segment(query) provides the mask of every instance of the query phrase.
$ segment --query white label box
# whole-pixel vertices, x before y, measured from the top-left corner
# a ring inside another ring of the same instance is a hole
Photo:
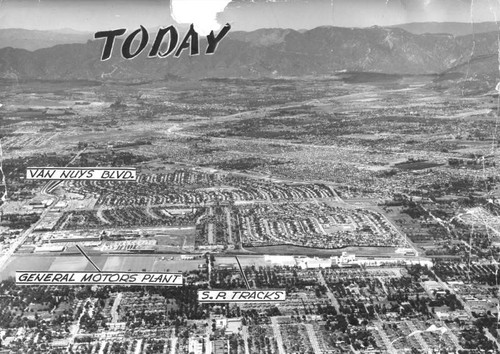
[[[17,285],[130,285],[153,286],[181,286],[183,283],[183,277],[181,273],[161,273],[139,272],[89,272],[39,271],[16,271],[15,278]]]
[[[220,303],[222,302],[227,303],[231,302],[232,303],[269,302],[282,302],[286,300],[286,290],[282,289],[277,289],[273,290],[198,290],[198,301],[201,303]]]
[[[100,167],[88,168],[76,167],[78,168],[70,168],[66,167],[62,168],[48,167],[28,167],[26,171],[26,179],[29,180],[107,180],[130,181],[135,181],[137,178],[136,168],[104,168]]]

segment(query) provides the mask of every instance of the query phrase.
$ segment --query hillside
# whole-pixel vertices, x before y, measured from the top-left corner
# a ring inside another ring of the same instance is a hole
[[[472,36],[454,37],[450,35],[430,34],[416,35],[401,29],[375,27],[363,29],[355,28],[319,27],[308,31],[300,32],[288,29],[265,29],[247,33],[243,32],[230,33],[220,44],[214,55],[188,56],[186,51],[180,58],[146,58],[147,50],[132,60],[124,60],[119,53],[121,42],[116,42],[111,60],[100,62],[103,41],[89,41],[85,43],[63,44],[30,52],[24,49],[0,48],[0,78],[16,77],[20,79],[64,80],[73,79],[96,80],[110,79],[117,80],[155,80],[173,76],[187,78],[328,75],[340,70],[375,72],[391,74],[431,74],[440,73],[467,62],[471,56],[489,55],[497,52],[497,33],[483,33],[475,36],[475,50],[472,54]],[[205,39],[200,40],[202,53],[205,46]]]

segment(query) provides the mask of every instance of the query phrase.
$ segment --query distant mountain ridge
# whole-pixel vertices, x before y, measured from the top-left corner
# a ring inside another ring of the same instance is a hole
[[[119,53],[121,41],[117,41],[112,58],[103,62],[99,61],[104,41],[87,41],[83,43],[63,44],[30,52],[24,49],[10,48],[0,49],[0,77],[6,78],[56,80],[156,80],[174,76],[187,78],[328,75],[340,70],[377,72],[391,74],[437,74],[466,63],[472,55],[479,56],[497,53],[497,32],[475,34],[474,54],[472,36],[455,37],[451,35],[433,34],[413,34],[399,28],[385,28],[379,27],[363,28],[318,27],[314,29],[301,32],[289,29],[264,29],[251,32],[231,32],[223,39],[214,55],[188,56],[186,52],[179,58],[146,58],[147,51],[132,60],[124,60]],[[202,53],[206,40],[200,39]]]
[[[33,51],[38,49],[50,47],[61,44],[78,43],[85,43],[88,39],[93,39],[93,34],[67,29],[45,31],[10,28],[12,29],[0,29],[0,48],[11,47]]]
[[[390,28],[400,28],[414,34],[450,34],[457,37],[475,34],[485,33],[497,31],[499,30],[499,24],[493,22],[465,23],[461,22],[417,22],[413,23],[409,23],[390,26]]]

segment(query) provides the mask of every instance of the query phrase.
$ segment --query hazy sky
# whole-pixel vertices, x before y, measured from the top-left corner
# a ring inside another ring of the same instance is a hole
[[[234,30],[252,30],[265,27],[281,27],[299,29],[312,28],[323,25],[329,25],[353,27],[380,26],[412,22],[437,21],[471,22],[471,1],[473,2],[472,16],[475,22],[495,21],[494,13],[498,13],[500,18],[500,0],[281,0],[173,0],[180,11],[175,18],[182,22],[187,21],[198,22],[200,26],[216,26],[215,17],[216,8],[212,14],[207,4],[212,4],[218,9],[224,8],[225,3],[230,2],[218,16],[219,23],[228,22],[232,24]],[[0,0],[0,28],[53,29],[71,28],[76,30],[93,31],[124,27],[134,29],[141,25],[151,28],[173,24],[170,0]]]

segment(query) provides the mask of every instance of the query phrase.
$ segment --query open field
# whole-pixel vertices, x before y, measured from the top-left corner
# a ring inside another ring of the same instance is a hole
[[[187,272],[191,270],[197,270],[199,264],[205,264],[205,259],[181,260],[179,256],[174,255],[162,256],[155,256],[151,255],[145,256],[133,256],[121,255],[117,256],[105,255],[89,255],[95,264],[103,271],[115,271],[120,272],[134,271],[138,272],[142,271],[159,272],[174,272]],[[81,255],[61,256],[49,256],[23,255],[23,256],[13,256],[0,275],[2,280],[14,275],[15,271],[21,270],[30,271],[95,271],[92,265]]]
[[[389,256],[397,256],[394,252],[396,248],[388,247],[348,247],[332,250],[317,248],[313,248],[288,245],[278,245],[274,246],[245,247],[245,250],[257,253],[258,254],[281,255],[307,255],[311,256],[315,255],[320,256],[337,256],[344,252],[353,253],[357,256],[382,256],[380,257]]]
[[[49,270],[52,264],[56,260],[56,256],[38,256],[31,255],[27,256],[17,256],[11,257],[9,261],[4,268],[0,274],[0,279],[4,280],[14,275],[16,271],[28,271]]]

